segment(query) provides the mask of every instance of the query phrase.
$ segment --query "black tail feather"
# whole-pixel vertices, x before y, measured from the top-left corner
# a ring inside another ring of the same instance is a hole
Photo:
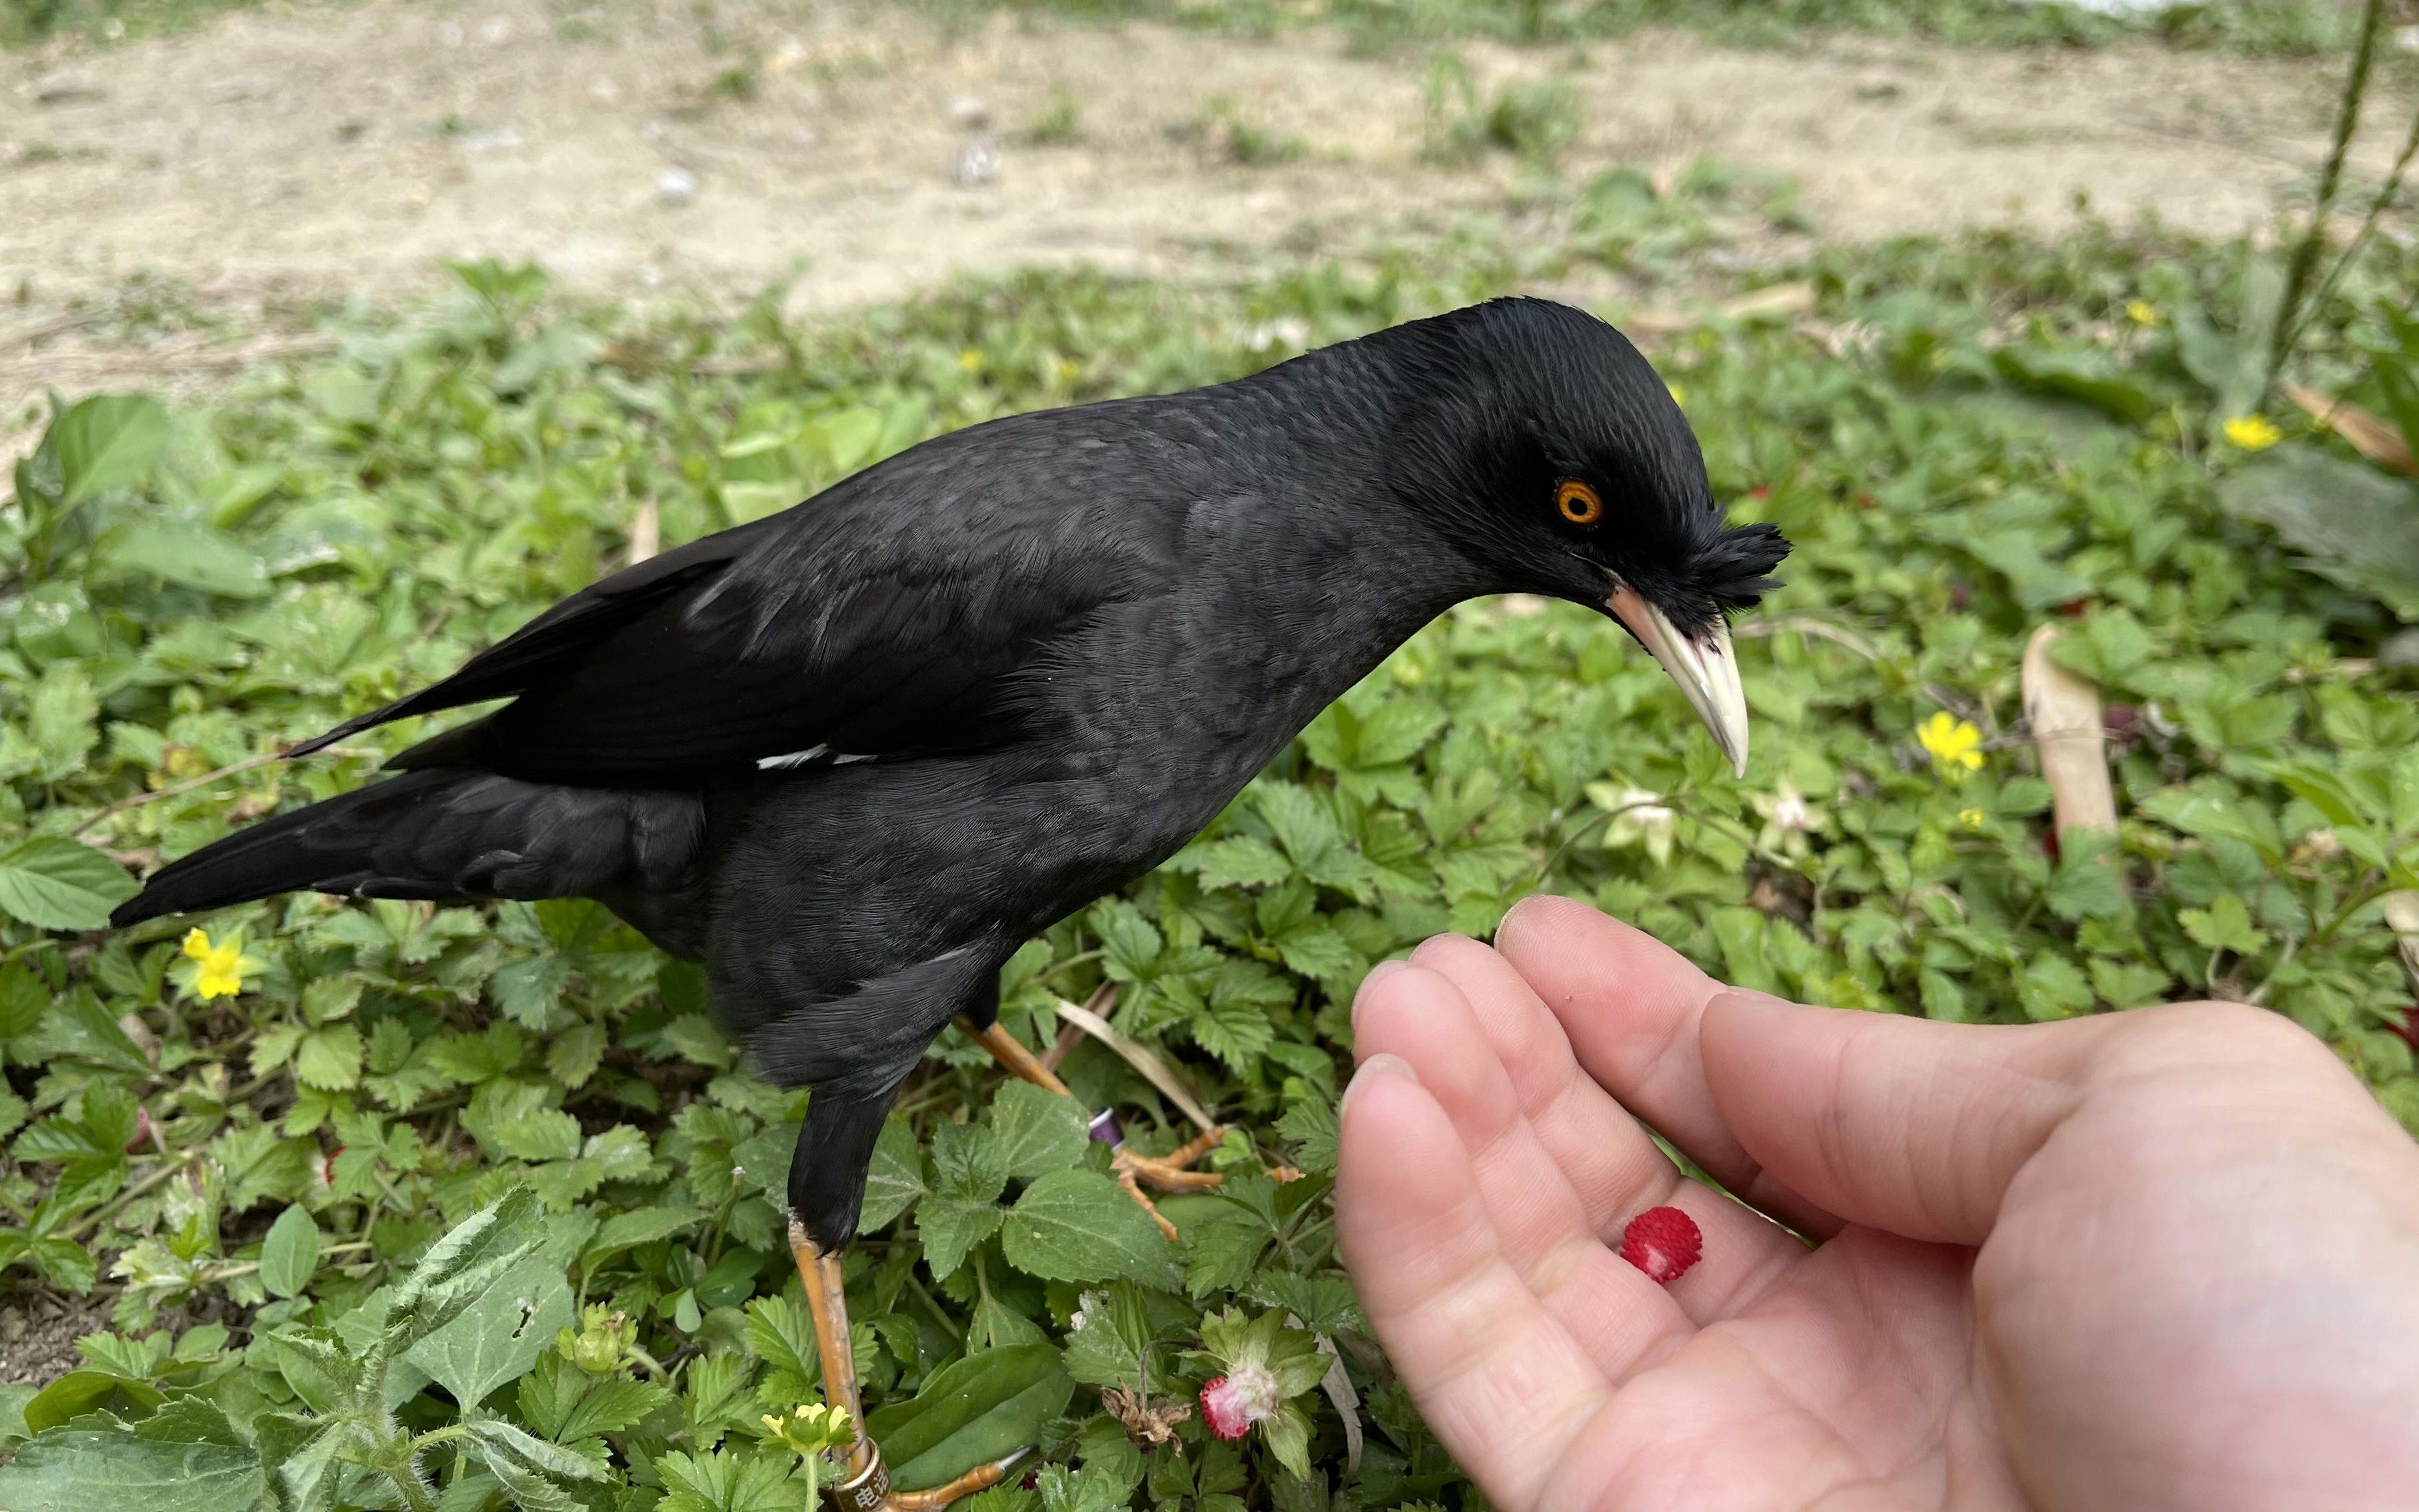
[[[702,827],[701,803],[693,794],[555,787],[459,770],[428,770],[395,777],[256,824],[164,867],[111,917],[119,929],[167,914],[203,911],[301,889],[361,896],[453,901],[478,898],[609,897],[619,891],[672,891],[693,856]]]

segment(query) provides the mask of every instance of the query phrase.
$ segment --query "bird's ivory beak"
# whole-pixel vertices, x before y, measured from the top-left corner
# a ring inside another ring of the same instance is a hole
[[[1618,583],[1607,602],[1608,609],[1628,628],[1665,669],[1703,720],[1735,774],[1744,777],[1749,754],[1748,713],[1728,624],[1718,617],[1703,637],[1692,638],[1680,632],[1663,611],[1626,585]]]

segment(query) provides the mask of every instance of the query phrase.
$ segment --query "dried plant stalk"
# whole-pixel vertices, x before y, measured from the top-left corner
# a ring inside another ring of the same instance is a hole
[[[2419,991],[2419,890],[2399,890],[2389,894],[2382,900],[2384,918],[2396,936],[2399,957],[2413,985],[2414,991]]]
[[[2021,679],[2024,706],[2044,778],[2052,789],[2056,828],[2061,834],[2073,828],[2114,834],[2118,826],[2113,791],[2105,758],[2102,703],[2095,686],[2054,662],[2049,651],[2058,633],[2056,626],[2042,625],[2030,639],[2021,662]]]

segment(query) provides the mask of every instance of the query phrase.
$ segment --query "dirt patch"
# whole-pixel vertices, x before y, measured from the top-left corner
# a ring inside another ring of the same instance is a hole
[[[1342,37],[1307,31],[1256,41],[1140,24],[1105,30],[1001,16],[960,31],[894,9],[693,7],[635,0],[576,21],[545,0],[446,8],[375,0],[354,8],[239,12],[197,32],[69,56],[0,58],[0,269],[18,293],[17,332],[0,332],[10,409],[32,381],[73,385],[82,375],[52,320],[75,299],[151,272],[191,288],[203,305],[297,296],[386,297],[427,288],[438,262],[468,255],[536,258],[569,285],[641,299],[657,290],[750,293],[795,270],[800,307],[841,306],[893,298],[962,270],[1077,261],[1166,277],[1231,270],[1262,255],[1345,250],[1507,202],[1524,171],[1502,153],[1463,167],[1430,162],[1425,58],[1351,56]],[[1992,223],[2055,230],[2078,206],[2219,233],[2262,222],[2322,150],[2334,68],[2128,48],[2091,53],[1979,54],[1844,39],[1793,55],[1717,49],[1681,36],[1652,36],[1573,50],[1466,49],[1483,96],[1506,78],[1568,78],[1586,121],[1565,175],[1628,161],[1665,168],[1700,156],[1795,176],[1824,234],[1849,239]]]
[[[0,1384],[45,1384],[85,1362],[73,1344],[78,1337],[109,1330],[110,1307],[105,1304],[40,1291],[17,1293],[0,1303]]]

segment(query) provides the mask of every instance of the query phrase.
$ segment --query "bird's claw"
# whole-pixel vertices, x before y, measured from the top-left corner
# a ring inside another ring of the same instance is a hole
[[[981,1465],[941,1487],[915,1492],[893,1489],[877,1445],[864,1442],[871,1458],[840,1481],[823,1486],[824,1506],[832,1512],[934,1512],[959,1500],[1001,1483],[1009,1470],[1031,1451],[1022,1447],[999,1459]]]

